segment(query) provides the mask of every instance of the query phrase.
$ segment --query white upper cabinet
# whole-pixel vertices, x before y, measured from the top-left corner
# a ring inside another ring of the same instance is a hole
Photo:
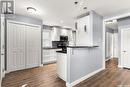
[[[52,41],[59,41],[60,39],[60,33],[61,33],[60,29],[54,28],[53,28],[51,33],[52,35]]]
[[[47,30],[43,29],[42,34],[42,46],[45,47],[51,47],[52,46],[51,37],[51,30]]]
[[[82,18],[81,18],[77,20],[77,26],[76,39],[76,45],[79,46],[91,46],[92,44],[92,42],[91,37],[92,39],[91,34],[93,32],[90,32],[90,19],[89,21],[90,17],[91,16],[87,16]]]
[[[102,25],[103,23],[102,22],[103,20],[101,16],[96,13],[92,11],[90,12],[88,12],[90,13],[86,16],[78,19],[76,23],[76,45],[79,46],[95,46],[96,45],[97,47],[98,43],[97,38],[96,38],[98,34],[99,29],[102,29]]]
[[[60,36],[68,36],[68,40],[71,41],[72,35],[72,30],[64,29],[60,28],[62,29],[58,28],[53,28],[51,32],[51,35],[52,39],[50,40],[55,41],[60,41]]]

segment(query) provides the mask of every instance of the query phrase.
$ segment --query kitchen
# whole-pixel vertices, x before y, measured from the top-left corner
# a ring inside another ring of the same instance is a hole
[[[103,69],[102,60],[103,62],[102,49],[103,51],[102,44],[102,31],[103,27],[102,26],[102,22],[103,18],[100,15],[93,11],[89,11],[89,12],[84,14],[79,17],[77,21],[75,21],[75,30],[72,29],[68,27],[43,25],[41,24],[42,20],[37,20],[33,18],[20,15],[7,15],[5,16],[7,28],[6,33],[6,41],[7,43],[5,44],[7,53],[6,56],[7,57],[5,61],[5,69],[4,74],[6,73],[5,79],[3,81],[5,85],[6,83],[6,76],[11,73],[23,70],[27,70],[31,69],[35,67],[46,67],[46,65],[56,64],[56,72],[58,77],[65,81],[66,86],[73,86],[84,80],[85,79],[81,79],[82,77],[87,78],[95,74]],[[94,55],[94,53],[98,54],[99,58],[96,58],[98,57]],[[100,62],[95,62],[98,60]],[[90,76],[90,73],[94,73],[92,74]],[[96,59],[96,61],[92,60]]]
[[[102,43],[102,34],[101,30],[103,29],[102,24],[102,16],[98,15],[96,12],[92,11],[89,12],[82,16],[75,22],[76,30],[74,31],[71,29],[65,29],[61,27],[55,27],[53,26],[49,27],[50,29],[43,29],[44,36],[43,37],[46,41],[43,46],[46,46],[44,47],[43,48],[43,64],[53,63],[55,63],[56,61],[57,67],[57,72],[58,76],[66,82],[66,85],[71,86],[75,85],[72,83],[78,84],[78,82],[74,82],[77,80],[81,78],[81,76],[86,75],[87,72],[88,74],[88,75],[93,72],[93,75],[98,72],[102,70],[103,70],[103,65],[100,65],[97,69],[95,68],[97,64],[95,64],[94,65],[94,61],[92,62],[93,58],[94,58],[95,60],[96,58],[97,57],[92,54],[97,52],[100,57],[101,55],[99,62],[102,62],[103,58],[101,54],[103,48],[101,48],[102,46],[101,41]],[[75,63],[76,64],[77,64],[81,61],[80,68],[79,65],[77,66],[76,70],[74,67],[73,72],[74,75],[76,76],[72,77],[71,76],[72,71],[69,70],[71,67],[72,66],[76,67]],[[79,70],[83,72],[83,73],[79,74],[79,75],[75,73],[74,72],[78,72]],[[82,67],[83,67],[87,69],[87,71],[80,69]],[[80,57],[80,61],[75,61],[75,59],[78,60],[79,60]],[[90,55],[92,59],[88,59],[90,57]],[[96,49],[98,51],[93,51]],[[86,62],[82,63],[84,62],[82,61],[88,61]],[[47,62],[44,63],[44,61],[47,61]],[[90,66],[91,68],[90,70],[89,68]],[[74,65],[72,65],[73,63],[74,62]],[[94,57],[92,58],[92,55]],[[91,65],[92,63],[93,63],[93,65]],[[96,71],[96,72],[93,71],[97,70]],[[83,37],[85,38],[80,38]],[[47,28],[47,26],[45,27]],[[48,61],[47,60],[48,57]],[[85,74],[83,74],[84,72]],[[97,39],[98,38],[100,39]],[[74,57],[74,60],[73,59]],[[87,67],[88,66],[88,69]]]
[[[117,68],[118,64],[114,64],[115,68],[108,68],[104,65],[110,64],[111,67],[111,60],[108,64],[105,60],[106,55],[105,50],[106,49],[105,44],[106,43],[105,38],[106,29],[105,28],[105,22],[110,22],[115,19],[119,22],[119,32],[117,36],[118,37],[121,37],[121,32],[124,27],[129,27],[129,14],[121,15],[113,17],[114,12],[118,12],[122,8],[123,11],[122,3],[128,4],[123,1],[116,7],[117,1],[105,2],[107,1],[102,0],[103,3],[99,3],[95,0],[90,1],[80,0],[59,0],[55,1],[49,0],[46,1],[42,0],[27,0],[3,1],[1,2],[9,3],[9,2],[13,3],[15,11],[14,13],[7,14],[8,10],[3,8],[5,12],[1,14],[0,21],[0,39],[0,46],[1,50],[0,63],[1,61],[0,67],[1,71],[0,78],[0,82],[2,87],[84,87],[82,86],[89,87],[99,87],[97,86],[105,87],[110,86],[107,84],[113,85],[109,87],[113,87],[116,85],[112,82],[118,83],[116,86],[120,85],[125,79],[125,73],[129,74],[126,69],[123,69],[123,63],[120,55],[123,51],[125,56],[128,57],[125,53],[127,52],[126,50],[122,50],[120,46],[121,44],[121,38],[119,38],[118,44],[120,53],[116,54],[119,56],[119,63],[120,68]],[[112,76],[120,73],[123,72],[124,79],[120,78],[116,75],[114,79],[113,77]],[[129,68],[129,64],[126,59],[126,64]],[[116,77],[120,79],[119,80],[114,81]],[[113,79],[108,79],[109,75]],[[106,80],[103,84],[104,78]],[[114,2],[114,6],[112,6],[113,2]],[[3,5],[9,5],[8,3]],[[105,9],[110,9],[108,11]],[[126,31],[125,33],[129,35]],[[121,72],[119,71],[121,67]],[[100,78],[102,80],[97,80]],[[127,6],[129,7],[129,3]],[[115,7],[116,9],[112,9]],[[128,36],[125,37],[129,38]]]
[[[69,28],[63,28],[59,26],[51,26],[43,25],[43,29],[42,33],[43,37],[42,36],[43,44],[43,64],[54,62],[56,62],[57,55],[56,51],[61,50],[65,52],[66,54],[66,46],[71,45],[75,44],[74,43],[74,39],[75,39],[72,34],[75,34],[71,32],[75,32],[71,29]]]

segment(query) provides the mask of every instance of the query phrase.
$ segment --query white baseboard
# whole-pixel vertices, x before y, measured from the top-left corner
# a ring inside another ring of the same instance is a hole
[[[105,69],[103,68],[101,68],[97,70],[89,74],[88,74],[85,76],[71,83],[66,83],[66,87],[72,87],[87,79],[101,71]]]
[[[111,59],[113,59],[113,57],[111,57],[105,60],[106,61],[107,61]]]
[[[44,65],[49,64],[56,63],[57,61],[58,60],[55,60],[51,61],[47,61],[43,63],[43,65],[46,64]]]
[[[4,78],[6,73],[6,71],[4,71],[3,74],[2,78]]]
[[[111,60],[109,59],[111,58],[104,60],[106,61]]]
[[[118,68],[123,68],[123,66],[122,65],[118,65]]]

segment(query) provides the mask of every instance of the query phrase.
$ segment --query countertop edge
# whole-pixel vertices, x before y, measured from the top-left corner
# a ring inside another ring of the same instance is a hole
[[[100,46],[66,46],[69,48],[93,48],[98,47]]]
[[[55,48],[51,47],[53,48],[49,47],[44,47],[46,48],[43,47],[42,49],[62,49],[60,48]]]
[[[68,54],[66,53],[68,52],[59,51],[55,51],[58,53]]]

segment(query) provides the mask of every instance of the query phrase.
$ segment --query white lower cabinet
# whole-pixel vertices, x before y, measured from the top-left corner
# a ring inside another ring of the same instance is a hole
[[[28,25],[23,23],[12,21],[7,21],[7,72],[9,72],[23,69],[35,67],[39,66],[41,63],[41,27],[37,25],[38,26],[32,25]]]
[[[56,62],[57,58],[56,60],[57,56],[56,51],[58,50],[52,49],[45,49],[43,50],[43,54],[42,63],[45,64],[55,62]]]
[[[57,53],[57,57],[58,55],[57,60],[57,73],[59,77],[65,81],[67,81],[67,54],[63,53]]]

